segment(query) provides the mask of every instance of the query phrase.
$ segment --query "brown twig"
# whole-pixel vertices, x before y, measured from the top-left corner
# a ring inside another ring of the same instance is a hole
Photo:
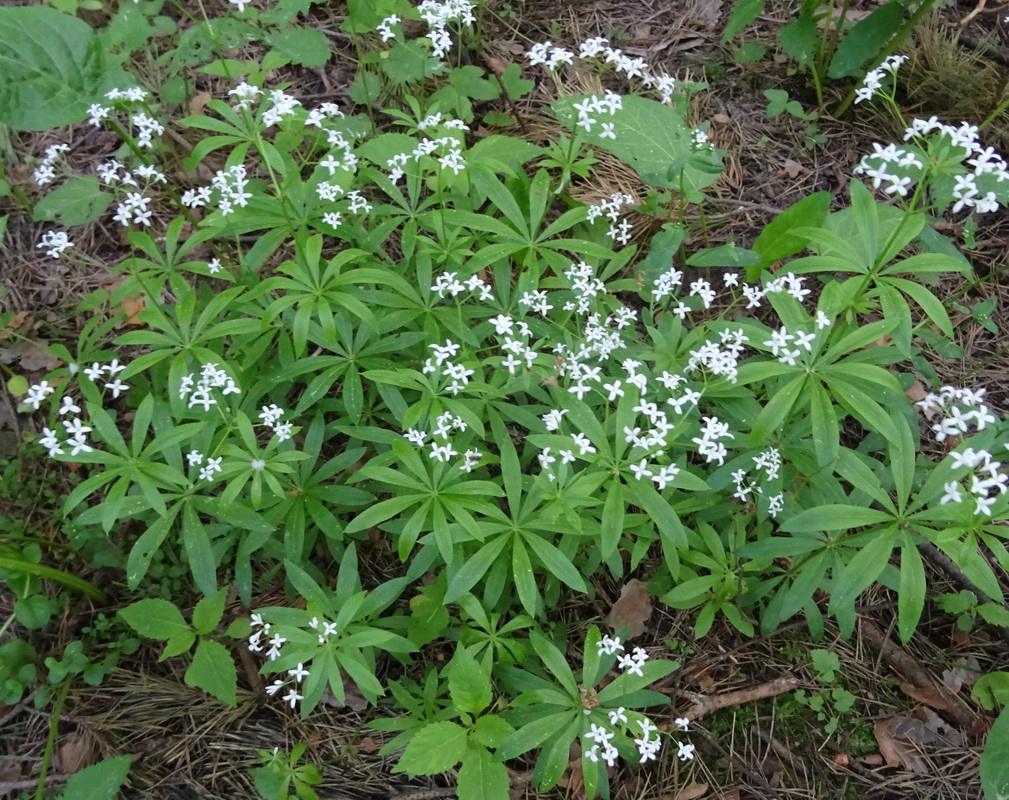
[[[977,731],[982,720],[959,696],[948,690],[942,682],[937,680],[916,660],[890,639],[876,624],[865,618],[860,618],[859,635],[866,640],[896,672],[918,687],[936,693],[948,705],[943,711],[962,731],[973,734]]]
[[[793,676],[788,676],[745,689],[709,696],[687,694],[694,698],[694,704],[684,715],[687,719],[696,720],[708,714],[721,709],[738,705],[779,695],[797,688],[802,683]]]

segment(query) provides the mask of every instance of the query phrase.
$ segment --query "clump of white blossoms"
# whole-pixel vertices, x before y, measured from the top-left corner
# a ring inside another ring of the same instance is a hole
[[[602,760],[610,767],[615,766],[620,754],[616,744],[618,734],[631,738],[637,750],[640,764],[655,759],[662,746],[662,739],[657,735],[659,730],[652,720],[642,714],[621,707],[607,712],[609,727],[593,723],[584,738],[593,744],[584,751],[584,756],[595,764]],[[603,636],[597,643],[598,655],[618,655],[617,664],[626,674],[641,676],[643,666],[648,659],[647,652],[636,646],[630,654],[625,654],[625,648],[619,637]],[[695,745],[676,742],[679,760],[685,761],[694,759]],[[674,723],[681,732],[689,731],[689,719],[677,718]],[[591,710],[586,708],[585,713],[590,714]]]
[[[469,26],[475,23],[476,19],[473,11],[476,6],[475,0],[424,0],[417,8],[418,13],[430,28],[428,36],[432,45],[432,54],[437,58],[441,58],[450,51],[452,40],[447,28],[451,22],[457,22],[462,25]]]
[[[66,232],[60,231],[48,231],[43,234],[36,246],[37,249],[45,249],[47,255],[57,260],[68,249],[73,246],[73,242],[69,238]]]
[[[562,64],[572,64],[575,58],[582,60],[592,60],[600,58],[628,80],[636,79],[647,89],[656,92],[663,103],[669,103],[675,93],[682,90],[684,86],[681,81],[663,72],[654,72],[643,58],[628,56],[619,49],[611,46],[605,37],[592,37],[581,42],[577,55],[568,49],[556,46],[550,41],[534,44],[527,52],[527,58],[532,66],[541,65],[552,72],[556,71]],[[609,138],[609,134],[604,131],[603,136]]]
[[[1001,471],[1003,463],[995,460],[988,450],[969,447],[948,454],[953,471],[966,470],[967,474],[961,478],[944,483],[940,505],[965,503],[964,488],[974,502],[971,513],[975,516],[992,517],[992,508],[1002,494],[1009,490],[1009,474]],[[930,393],[916,404],[930,420],[939,414],[941,420],[931,425],[936,441],[942,443],[950,439],[958,442],[972,433],[982,431],[1000,421],[984,402],[985,389],[972,390],[943,385],[938,393]]]
[[[922,188],[927,188],[939,210],[948,207],[954,214],[965,208],[981,213],[996,212],[1009,196],[1009,166],[995,150],[979,143],[979,127],[963,121],[959,126],[948,125],[933,116],[928,119],[915,118],[905,130],[904,145],[873,143],[874,152],[863,157],[853,171],[870,179],[874,189],[882,189],[885,193],[903,198],[910,196],[918,197]],[[856,102],[869,99],[878,93],[900,114],[891,93],[882,92],[884,74],[894,75],[905,56],[892,56],[879,68],[869,73],[857,94]]]
[[[57,430],[45,427],[38,441],[51,458],[63,455],[74,458],[80,454],[93,452],[94,448],[89,444],[87,434],[92,432],[93,428],[77,415],[82,414],[82,407],[68,394],[61,394],[61,403],[56,415],[63,417],[72,415],[73,419],[61,419],[60,423],[65,430],[65,438],[61,439]],[[116,376],[126,368],[116,359],[104,365],[96,363],[82,370],[70,369],[71,374],[82,374],[116,399],[130,387]],[[39,410],[43,402],[56,392],[56,388],[44,380],[28,388],[24,402],[35,410]]]
[[[878,67],[866,74],[862,84],[856,91],[855,104],[871,99],[883,85],[883,81],[887,75],[895,75],[901,64],[907,60],[907,56],[899,55],[891,55]]]
[[[70,145],[63,143],[57,143],[47,147],[45,157],[38,167],[34,171],[33,176],[36,183],[41,186],[51,183],[56,177],[54,165],[61,155],[70,151]]]

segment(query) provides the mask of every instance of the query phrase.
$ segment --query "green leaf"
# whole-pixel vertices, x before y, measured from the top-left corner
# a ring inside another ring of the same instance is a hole
[[[582,712],[564,711],[545,716],[523,725],[498,748],[496,752],[497,757],[503,760],[509,760],[527,752],[556,734],[567,725],[575,713]]]
[[[59,796],[59,800],[114,800],[125,781],[134,757],[128,754],[114,757],[89,766],[74,774],[67,782],[62,792]]]
[[[39,131],[79,122],[85,118],[90,104],[101,100],[104,92],[116,85],[135,85],[136,81],[114,66],[106,63],[106,53],[92,29],[77,17],[61,13],[53,8],[38,6],[0,7],[0,122],[22,131]]]
[[[90,176],[73,178],[45,196],[36,204],[32,212],[32,217],[36,222],[47,221],[56,221],[65,226],[70,227],[88,224],[99,218],[113,201],[112,194],[103,192],[97,178]]]
[[[433,775],[453,768],[464,758],[467,746],[467,731],[458,724],[446,720],[426,725],[412,737],[393,772],[405,772],[412,777],[418,775]]]
[[[451,700],[456,709],[476,716],[490,705],[492,697],[490,680],[482,668],[468,651],[464,645],[458,644],[452,660],[446,670]]]
[[[268,36],[268,43],[281,55],[294,64],[312,69],[320,67],[328,61],[331,53],[327,37],[317,28],[302,26],[286,26]]]
[[[674,188],[700,200],[699,190],[711,185],[717,179],[723,168],[719,158],[713,151],[695,148],[693,130],[678,111],[664,104],[638,96],[624,96],[620,110],[599,119],[613,125],[614,139],[600,137],[601,125],[594,126],[587,134],[576,128],[578,117],[573,104],[584,101],[584,97],[565,98],[554,102],[551,107],[564,125],[595,145],[606,150],[638,171],[644,181],[659,188]]]
[[[838,47],[828,69],[828,77],[835,79],[843,77],[861,77],[865,71],[866,64],[877,57],[903,21],[905,4],[896,0],[890,0],[853,26]]]
[[[457,793],[459,797],[468,800],[509,800],[509,778],[504,764],[494,760],[488,750],[482,747],[470,746],[467,750],[459,771]]]
[[[926,591],[926,576],[921,557],[910,536],[905,533],[905,540],[901,549],[900,578],[898,601],[898,628],[902,642],[906,644],[915,633],[924,607]]]
[[[501,717],[493,714],[486,714],[477,719],[474,731],[474,738],[486,747],[496,749],[515,732],[514,728],[505,720]]]
[[[198,634],[207,634],[216,628],[223,616],[227,594],[227,589],[221,589],[215,596],[202,598],[195,606],[192,617],[193,626]]]
[[[158,659],[159,662],[182,654],[189,651],[196,639],[196,633],[190,629],[176,634],[168,639]]]
[[[510,63],[500,76],[499,79],[508,97],[513,100],[519,99],[527,94],[535,88],[535,81],[524,79],[521,78],[521,69],[518,64]]]
[[[818,42],[818,31],[816,23],[811,15],[803,13],[794,21],[782,28],[779,34],[779,43],[782,49],[794,60],[800,64],[805,65],[810,63],[817,50]]]
[[[201,639],[198,645],[192,662],[184,675],[184,681],[187,685],[204,690],[212,696],[233,707],[237,705],[236,689],[237,685],[237,675],[233,659],[228,649],[220,643],[211,640]]]
[[[807,375],[800,373],[789,379],[784,385],[779,387],[757,417],[752,427],[750,435],[750,445],[758,446],[768,439],[774,433],[779,431],[791,411],[807,381]]]
[[[728,244],[699,250],[688,258],[686,264],[695,267],[728,267],[732,268],[751,267],[761,263],[761,257],[753,251],[745,248],[738,247],[733,244]]]
[[[874,531],[874,534],[851,559],[833,580],[833,590],[829,605],[829,611],[836,615],[844,636],[850,635],[854,623],[853,605],[856,598],[875,581],[887,566],[894,543],[896,531],[893,527]]]
[[[767,268],[775,262],[793,255],[803,250],[809,244],[809,237],[792,232],[795,227],[821,227],[826,219],[832,197],[831,192],[821,191],[809,195],[790,206],[769,223],[754,241],[752,249],[761,256],[761,269]]]
[[[985,800],[1009,800],[1009,705],[1002,711],[988,733],[980,762],[980,778]]]
[[[735,35],[759,16],[764,10],[765,5],[764,0],[736,0],[723,31],[721,42],[724,45]]]
[[[135,602],[120,611],[120,615],[137,633],[149,638],[166,640],[178,634],[192,630],[177,607],[169,601],[157,598],[150,598]]]
[[[885,512],[859,506],[836,504],[825,504],[801,512],[780,526],[782,531],[794,533],[834,531],[840,531],[892,521],[893,517]]]

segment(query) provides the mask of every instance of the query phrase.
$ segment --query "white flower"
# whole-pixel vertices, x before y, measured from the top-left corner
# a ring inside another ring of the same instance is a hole
[[[129,389],[129,385],[116,378],[115,382],[106,383],[104,388],[112,392],[113,398],[117,399],[121,393]]]
[[[297,702],[303,700],[303,696],[298,694],[293,687],[286,696],[284,696],[283,700],[289,703],[291,708],[295,708]],[[232,0],[233,3],[236,0]]]
[[[610,711],[608,715],[610,724],[615,726],[619,722],[627,723],[628,721],[625,713],[626,709],[621,707],[614,711]]]
[[[289,670],[287,674],[295,679],[299,684],[307,676],[310,674],[309,670],[305,669],[303,663],[299,663],[296,668]]]
[[[64,395],[62,398],[62,405],[58,412],[61,416],[69,413],[78,414],[82,411],[79,406],[75,405],[71,397]]]
[[[201,465],[203,461],[204,455],[195,450],[192,450],[186,455],[189,467]],[[261,616],[258,624],[262,624]],[[260,615],[254,615],[254,617],[258,617]]]
[[[601,638],[597,644],[598,655],[606,654],[611,655],[624,650],[624,648],[619,637],[611,637],[607,635]]]
[[[677,754],[681,761],[693,760],[694,756],[695,746],[691,744],[678,743],[678,752]]]
[[[960,484],[956,481],[952,481],[944,484],[945,493],[940,500],[940,505],[944,505],[952,502],[957,503],[961,503],[963,499],[960,489]]]
[[[674,724],[677,726],[679,730],[684,732],[688,731],[690,722],[689,718],[678,718],[674,720]]]

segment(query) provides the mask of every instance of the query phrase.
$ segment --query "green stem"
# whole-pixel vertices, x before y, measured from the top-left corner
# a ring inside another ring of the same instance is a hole
[[[0,556],[0,569],[8,569],[34,575],[46,579],[54,580],[68,588],[82,593],[101,605],[107,604],[108,600],[106,593],[91,583],[85,580],[58,569],[20,559],[3,556]]]
[[[71,678],[65,678],[59,689],[51,718],[46,745],[42,760],[35,800],[43,800],[45,792],[45,783],[51,758],[58,732],[58,724],[71,684]]]

